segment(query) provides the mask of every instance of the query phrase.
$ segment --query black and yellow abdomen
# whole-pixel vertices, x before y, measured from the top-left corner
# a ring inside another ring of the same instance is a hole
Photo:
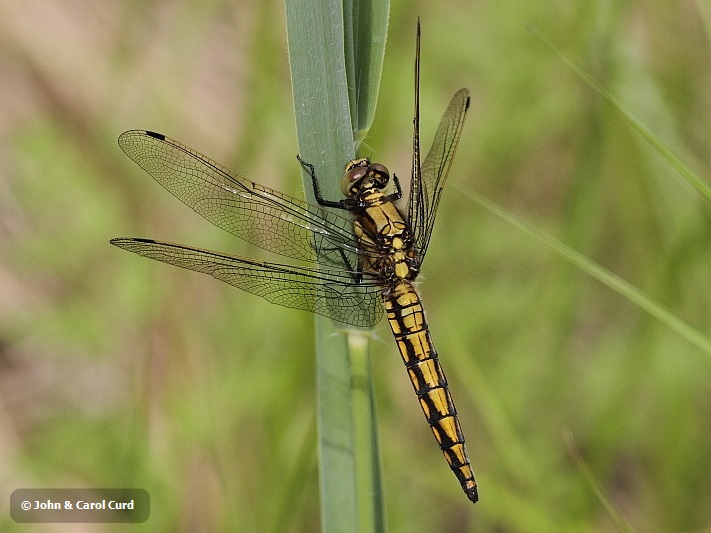
[[[363,250],[374,250],[360,256],[360,270],[373,276],[382,288],[382,294],[388,321],[420,404],[439,446],[467,496],[473,502],[478,501],[478,490],[455,407],[427,325],[421,301],[412,284],[418,274],[420,261],[411,229],[394,202],[400,197],[400,193],[386,195],[382,192],[390,177],[385,166],[371,163],[368,159],[360,159],[347,164],[342,184],[343,192],[350,198],[354,220],[354,234]]]
[[[415,391],[426,418],[437,441],[451,468],[469,499],[475,503],[478,499],[477,486],[455,407],[427,325],[419,296],[409,281],[401,280],[383,295],[388,320]]]

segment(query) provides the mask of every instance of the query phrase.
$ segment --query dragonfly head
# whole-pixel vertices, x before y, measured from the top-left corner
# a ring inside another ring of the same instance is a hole
[[[359,191],[374,188],[380,190],[384,189],[387,185],[390,177],[388,169],[383,165],[376,163],[372,163],[366,157],[349,162],[346,166],[343,178],[342,177],[341,187],[343,194],[348,197],[355,197]]]

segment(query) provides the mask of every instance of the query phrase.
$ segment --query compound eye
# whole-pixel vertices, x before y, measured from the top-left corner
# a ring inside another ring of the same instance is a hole
[[[373,163],[369,166],[373,171],[386,177],[389,177],[389,172],[387,168],[383,165],[377,163]]]
[[[346,171],[341,182],[341,190],[345,196],[350,197],[355,194],[354,186],[366,176],[368,169],[364,167],[352,167]]]
[[[377,188],[382,190],[386,187],[389,181],[389,173],[388,169],[384,166],[376,163],[372,163],[369,168],[370,168],[372,173],[373,179],[373,185]]]
[[[354,183],[364,178],[368,171],[368,169],[363,167],[355,167],[351,169],[346,173],[346,180],[350,182],[350,183]]]
[[[353,185],[357,183],[365,177],[368,173],[368,169],[361,167],[354,167],[347,172],[343,179],[341,188],[346,187],[350,188]]]

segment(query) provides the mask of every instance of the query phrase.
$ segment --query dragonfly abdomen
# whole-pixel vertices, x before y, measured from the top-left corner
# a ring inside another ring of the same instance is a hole
[[[411,381],[429,425],[447,461],[469,499],[475,503],[478,499],[477,486],[466,448],[465,441],[444,372],[439,362],[438,356],[430,335],[419,296],[410,282],[402,280],[384,294],[384,302],[388,320]]]

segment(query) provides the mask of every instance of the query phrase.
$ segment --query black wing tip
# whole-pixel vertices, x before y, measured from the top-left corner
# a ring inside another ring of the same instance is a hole
[[[453,101],[460,100],[463,96],[465,97],[464,106],[465,111],[469,109],[471,102],[471,94],[468,88],[460,88],[455,94],[452,98],[451,104],[455,102]]]
[[[113,238],[109,240],[110,244],[120,247],[125,244],[132,242],[152,243],[153,244],[157,242],[157,241],[151,239],[139,238],[125,238]]]
[[[128,136],[141,135],[149,136],[159,140],[165,140],[166,136],[163,134],[148,130],[132,129],[134,130],[129,130],[122,133],[119,137],[119,142],[123,138]]]
[[[147,130],[146,129],[145,134],[148,136],[155,138],[159,140],[165,140],[165,135],[155,132]]]

